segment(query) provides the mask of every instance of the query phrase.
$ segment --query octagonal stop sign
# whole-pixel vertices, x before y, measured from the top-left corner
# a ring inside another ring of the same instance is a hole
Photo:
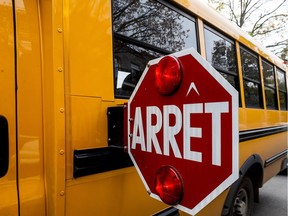
[[[233,183],[238,177],[238,92],[206,61],[193,49],[190,49],[173,54],[169,57],[165,57],[150,61],[128,103],[128,119],[127,130],[129,135],[128,140],[128,152],[150,196],[174,206],[179,209],[193,215],[197,213]]]

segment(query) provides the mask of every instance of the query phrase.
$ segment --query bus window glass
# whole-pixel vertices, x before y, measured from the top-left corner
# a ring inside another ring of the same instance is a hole
[[[152,59],[159,58],[162,54],[131,44],[116,40],[115,39],[114,43],[114,52],[118,54],[116,59],[114,56],[115,84],[116,86],[115,91],[115,95],[118,96],[127,97],[131,95],[146,66],[147,62]],[[137,70],[135,65],[137,64]],[[121,63],[119,60],[120,57]],[[117,69],[116,67],[117,64]]]
[[[192,47],[196,47],[195,33],[195,23],[166,6],[155,1],[143,0],[113,0],[113,30],[119,34],[163,49],[173,52]]]
[[[231,75],[221,72],[220,73],[231,85],[235,87],[236,85],[235,77]]]
[[[264,81],[264,85],[266,102],[266,108],[269,109],[277,109],[278,107],[277,102],[277,98],[275,86],[275,76],[274,69],[273,65],[269,63],[264,60],[262,60],[262,68]]]
[[[206,55],[207,61],[211,63],[215,69],[222,71],[220,72],[232,73],[233,75],[237,75],[236,55],[234,43],[228,39],[226,37],[206,26],[205,27],[204,31],[205,35],[205,39]]]
[[[260,75],[259,71],[258,60],[257,56],[243,49],[241,49],[241,57],[242,69],[243,77],[245,77],[251,79],[255,81],[259,81],[260,79]]]
[[[276,93],[275,89],[269,88],[266,86],[265,85],[265,89],[266,105],[267,109],[277,109],[278,105],[277,104],[277,100]]]
[[[113,32],[114,38],[113,42],[114,50],[114,66],[115,88],[115,97],[128,98],[131,94],[140,77],[143,72],[148,61],[169,53],[182,50],[191,47],[197,48],[196,26],[195,19],[185,14],[180,13],[171,6],[167,6],[156,1],[144,0],[113,0]],[[135,69],[135,64],[138,67]]]
[[[214,68],[220,72],[220,73],[233,87],[239,91],[239,80],[236,59],[236,53],[235,46],[234,42],[222,34],[218,32],[210,27],[205,25],[204,28],[205,43],[206,55],[207,60]],[[241,106],[241,101],[239,98],[239,106]],[[239,96],[240,99],[240,93]]]
[[[278,86],[278,90],[280,102],[280,109],[283,110],[287,110],[287,92],[286,79],[284,71],[281,71],[281,70],[277,68],[277,76]]]
[[[249,81],[243,80],[244,85],[245,99],[246,107],[257,108],[261,107],[261,104],[259,99],[261,94],[260,85],[256,83]]]
[[[244,89],[246,107],[255,108],[263,108],[262,94],[260,76],[258,60],[257,56],[253,54],[249,51],[241,47],[240,51],[241,57],[241,61],[243,77]]]
[[[262,67],[264,79],[264,84],[272,88],[275,88],[275,79],[273,65],[270,64],[263,60],[262,61]]]

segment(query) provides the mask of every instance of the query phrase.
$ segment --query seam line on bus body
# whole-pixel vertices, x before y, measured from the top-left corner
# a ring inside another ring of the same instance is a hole
[[[264,167],[266,167],[272,164],[281,158],[287,155],[288,150],[285,150],[271,157],[266,160],[265,161]]]
[[[239,132],[239,141],[241,142],[246,141],[263,137],[276,134],[279,133],[288,131],[288,125],[282,125],[284,126],[279,126],[263,128],[250,130],[242,131]]]

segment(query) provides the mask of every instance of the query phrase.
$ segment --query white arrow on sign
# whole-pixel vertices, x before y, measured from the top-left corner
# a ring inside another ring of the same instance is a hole
[[[186,95],[186,97],[187,97],[189,93],[190,93],[192,89],[200,96],[200,95],[194,82],[191,82],[190,86]]]

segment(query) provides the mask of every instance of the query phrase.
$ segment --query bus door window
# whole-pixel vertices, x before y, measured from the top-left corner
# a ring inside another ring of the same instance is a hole
[[[280,109],[283,110],[287,110],[287,91],[286,80],[284,71],[281,70],[277,68],[277,76],[278,86],[278,90],[280,102]]]
[[[258,59],[257,55],[256,55],[242,47],[240,49],[241,59],[243,78],[243,79],[245,98],[246,107],[251,108],[263,108],[262,92],[261,87],[261,83]]]
[[[274,69],[273,65],[264,60],[262,60],[262,68],[264,80],[265,95],[266,101],[266,108],[269,109],[277,109],[278,107],[277,96],[276,92],[275,77]]]
[[[196,24],[194,18],[178,10],[173,6],[164,4],[157,1],[141,0],[113,0],[113,49],[114,57],[115,97],[120,98],[129,98],[135,87],[149,60],[157,58],[161,56],[192,47],[197,48]],[[137,65],[137,70],[135,70],[135,65]]]

